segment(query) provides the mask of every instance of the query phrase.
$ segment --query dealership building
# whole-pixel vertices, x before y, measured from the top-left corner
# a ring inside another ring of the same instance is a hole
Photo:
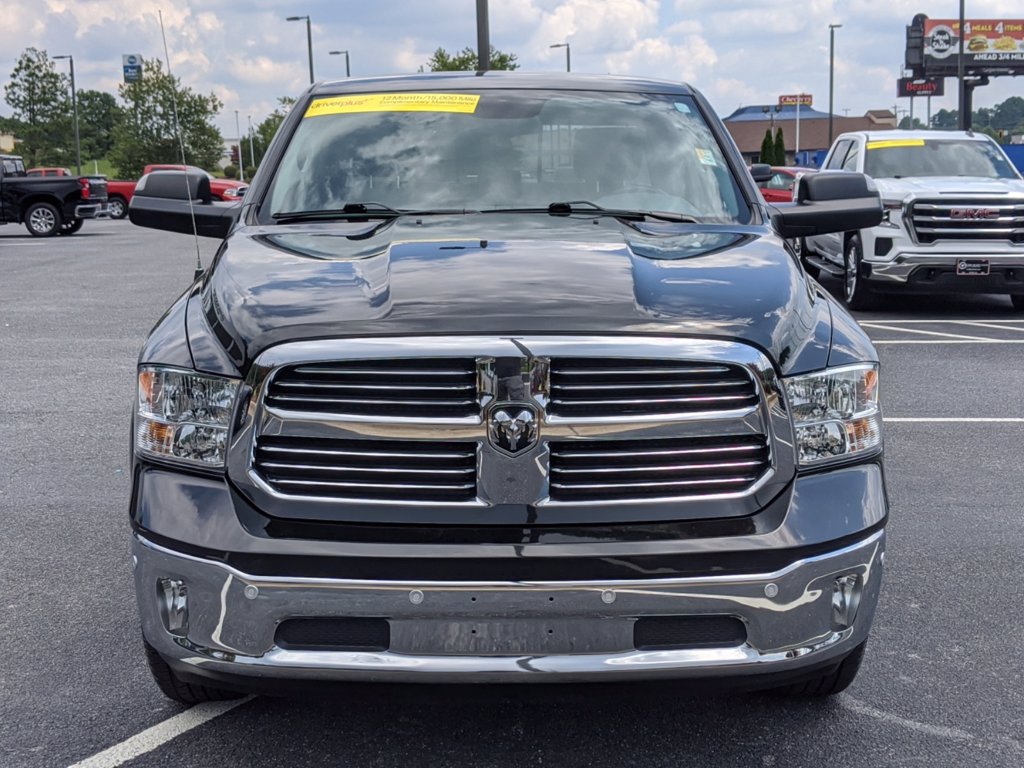
[[[799,157],[797,153],[797,106],[753,105],[739,108],[723,120],[747,163],[759,162],[761,146],[767,129],[771,129],[774,137],[775,128],[782,127],[788,165],[815,165],[815,159],[819,151],[827,151],[830,145],[828,136],[829,126],[828,113],[806,106],[799,107]],[[890,110],[870,110],[862,116],[833,115],[833,136],[850,131],[895,129],[897,124],[896,115]]]

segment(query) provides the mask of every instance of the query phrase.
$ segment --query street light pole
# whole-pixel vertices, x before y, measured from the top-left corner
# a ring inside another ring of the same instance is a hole
[[[244,174],[244,163],[243,148],[241,142],[241,137],[239,123],[239,110],[235,109],[236,123],[236,134],[238,138],[239,176],[239,180],[243,183],[245,181]]]
[[[251,167],[255,168],[256,164],[255,161],[253,141],[252,116],[248,114],[248,134],[250,141],[250,147]]]
[[[960,130],[970,130],[972,117],[968,112],[965,82],[964,50],[965,30],[965,0],[960,0],[959,7],[958,50],[957,72],[958,94],[958,114]]]
[[[842,27],[842,24],[829,24],[830,42],[829,69],[829,105],[828,128],[828,141],[830,147],[833,141],[834,78],[834,51],[835,29]]]
[[[477,71],[482,72],[487,71],[490,67],[489,10],[488,0],[476,0],[477,37],[478,57]]]
[[[52,57],[56,60],[65,58],[69,60],[73,108],[73,114],[76,157],[76,171],[77,175],[81,176],[81,160],[80,145],[79,124],[77,108],[77,99],[74,66],[73,55],[61,55]]]
[[[349,51],[345,50],[343,51],[330,51],[328,55],[345,55],[346,78],[350,78],[350,60]]]
[[[571,72],[570,45],[568,42],[563,43],[553,44],[548,47],[553,48],[560,48],[564,47],[566,50],[566,72]]]
[[[308,59],[310,84],[313,84],[315,80],[314,77],[313,54],[311,32],[311,19],[309,15],[303,16],[291,16],[286,18],[287,21],[305,21],[307,28],[307,39]]]

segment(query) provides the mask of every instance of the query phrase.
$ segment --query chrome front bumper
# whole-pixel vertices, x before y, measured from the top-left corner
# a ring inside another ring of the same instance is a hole
[[[870,281],[897,286],[908,283],[913,272],[919,268],[929,268],[941,270],[955,270],[958,262],[962,259],[983,259],[988,260],[992,268],[1021,270],[1024,275],[1024,247],[1016,253],[1000,252],[996,253],[976,252],[967,248],[963,252],[907,253],[899,253],[891,261],[883,262],[868,260],[871,267]]]
[[[624,680],[672,677],[715,677],[798,670],[840,658],[866,639],[877,602],[884,555],[885,531],[879,531],[852,545],[796,562],[773,573],[596,582],[400,582],[267,577],[242,573],[220,563],[174,552],[137,536],[133,540],[136,585],[144,637],[179,672],[222,679],[347,680],[458,682]],[[277,624],[292,617],[386,617],[391,627],[391,644],[385,652],[290,650],[274,645]],[[740,645],[638,651],[632,644],[633,622],[645,616],[737,616],[747,628],[747,641]],[[505,634],[521,632],[516,652],[466,652],[473,645],[463,635],[475,622],[505,624]],[[185,605],[169,606],[161,580],[183,583],[187,591],[187,628],[176,629]],[[853,607],[837,605],[837,579],[857,584]]]

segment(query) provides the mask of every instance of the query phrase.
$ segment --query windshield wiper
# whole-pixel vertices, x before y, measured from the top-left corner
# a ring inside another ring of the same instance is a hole
[[[699,219],[689,215],[675,212],[652,211],[635,209],[618,209],[606,208],[594,202],[583,200],[552,202],[545,208],[511,208],[482,210],[481,213],[531,213],[535,214],[546,213],[553,216],[568,216],[576,214],[584,214],[592,216],[607,216],[627,220],[640,221],[651,219],[663,221],[687,223],[699,223]]]
[[[278,223],[284,223],[319,220],[364,219],[370,218],[391,219],[406,216],[459,215],[476,213],[476,211],[465,209],[397,209],[376,201],[350,202],[339,208],[281,212],[272,213],[271,218]]]

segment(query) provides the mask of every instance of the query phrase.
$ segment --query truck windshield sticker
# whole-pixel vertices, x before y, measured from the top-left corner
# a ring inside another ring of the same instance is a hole
[[[925,146],[925,140],[921,139],[900,139],[898,140],[880,140],[868,142],[866,146],[868,150],[888,148],[911,147],[921,147]]]
[[[323,98],[314,100],[304,114],[304,118],[309,118],[327,115],[376,112],[442,112],[471,114],[475,113],[480,98],[479,94],[469,94],[423,93],[392,93]]]
[[[717,166],[717,162],[713,152],[710,150],[702,148],[696,148],[695,152],[701,164],[711,166]]]

